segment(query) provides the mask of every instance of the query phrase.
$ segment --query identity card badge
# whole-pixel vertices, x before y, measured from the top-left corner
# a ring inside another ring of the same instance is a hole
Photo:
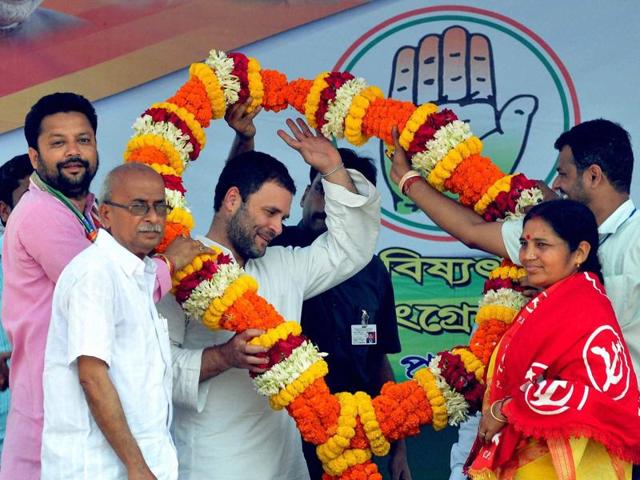
[[[365,309],[361,309],[361,323],[356,325],[351,325],[352,345],[377,345],[377,328],[376,324],[368,325],[369,315]]]

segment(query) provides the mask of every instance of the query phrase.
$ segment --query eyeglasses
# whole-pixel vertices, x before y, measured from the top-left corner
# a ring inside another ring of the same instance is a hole
[[[122,208],[128,210],[133,216],[137,216],[141,217],[147,215],[152,206],[158,216],[165,217],[168,211],[168,206],[165,201],[161,201],[155,202],[151,204],[144,202],[134,202],[128,205],[121,204],[106,200],[102,203],[116,207]]]

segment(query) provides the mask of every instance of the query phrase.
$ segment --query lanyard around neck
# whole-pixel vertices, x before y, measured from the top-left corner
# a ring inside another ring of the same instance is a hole
[[[621,228],[622,228],[627,221],[631,219],[631,218],[635,213],[636,212],[636,208],[634,208],[625,220],[616,228],[616,232]],[[615,232],[611,233],[609,233],[605,235],[603,239],[599,242],[599,247],[601,247]]]
[[[52,187],[42,180],[35,170],[30,178],[37,187],[43,191],[48,193],[54,197],[72,212],[84,228],[87,238],[92,242],[94,241],[97,235],[97,229],[92,218],[91,217],[87,218],[75,205],[68,197],[58,190]]]

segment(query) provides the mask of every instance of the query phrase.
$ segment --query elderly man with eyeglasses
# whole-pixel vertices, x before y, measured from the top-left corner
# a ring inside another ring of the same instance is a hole
[[[102,226],[94,243],[73,259],[60,275],[54,292],[51,321],[45,353],[44,380],[44,422],[42,456],[42,478],[53,479],[86,478],[177,479],[177,454],[169,431],[172,417],[172,373],[171,354],[166,320],[158,316],[153,297],[157,265],[147,256],[160,242],[163,236],[167,212],[162,176],[142,164],[125,164],[111,171],[105,180],[99,210]]]

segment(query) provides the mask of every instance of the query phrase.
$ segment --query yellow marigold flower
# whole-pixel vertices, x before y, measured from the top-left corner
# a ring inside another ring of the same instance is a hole
[[[224,97],[224,93],[216,75],[210,67],[204,63],[195,63],[190,66],[189,74],[198,78],[203,84],[212,109],[213,117],[215,119],[223,118],[226,111],[226,105]]]
[[[249,57],[247,70],[249,94],[252,98],[252,104],[247,108],[247,112],[252,112],[257,107],[262,104],[263,96],[264,98],[264,87],[260,73],[261,67],[259,62],[255,58]]]
[[[522,267],[514,265],[509,265],[505,266],[500,266],[490,272],[489,278],[494,279],[499,278],[504,279],[508,278],[512,280],[517,281],[526,276],[526,270]]]
[[[391,445],[384,436],[376,417],[371,398],[366,392],[355,392],[359,416],[372,451],[376,456],[383,456],[388,454]]]
[[[371,451],[367,449],[348,449],[350,450],[345,450],[343,454],[331,461],[323,465],[323,468],[327,474],[338,477],[349,468],[355,465],[363,463],[371,459]]]
[[[194,226],[194,221],[191,213],[183,209],[176,207],[171,210],[168,214],[166,220],[168,222],[178,223],[184,226],[190,230],[192,230]],[[202,268],[202,266],[200,263],[200,267],[194,270],[198,270]]]
[[[269,349],[278,341],[286,339],[290,335],[301,335],[301,328],[300,324],[294,321],[288,321],[270,329],[262,335],[255,337],[249,341],[249,344],[254,345],[259,345],[265,348]]]
[[[325,376],[328,372],[328,365],[324,360],[320,359],[312,365],[293,382],[285,387],[277,394],[270,397],[269,400],[271,407],[276,410],[282,409],[289,405],[295,398],[317,379]]]
[[[461,359],[465,367],[465,370],[470,373],[474,373],[476,378],[480,382],[484,382],[484,378],[485,366],[469,349],[465,348],[456,348],[452,350],[452,354],[458,355]]]
[[[518,312],[514,309],[505,306],[497,305],[486,305],[481,307],[476,315],[476,323],[480,324],[485,321],[492,319],[498,320],[508,324],[512,323]]]
[[[186,109],[169,102],[160,102],[152,105],[151,108],[158,108],[166,110],[178,116],[181,120],[185,122],[193,134],[201,149],[205,148],[206,142],[206,135],[203,128],[193,114]]]
[[[155,163],[151,164],[149,164],[149,168],[150,167],[155,171],[161,175],[178,176],[179,176],[177,172],[171,167],[167,165],[163,165]]]
[[[330,73],[325,71],[316,76],[313,83],[306,100],[304,110],[305,108],[305,117],[310,127],[317,128],[317,123],[315,117],[317,111],[319,107],[320,99],[320,95],[322,91],[329,86],[325,80],[325,79]]]
[[[413,141],[415,134],[426,121],[429,116],[430,115],[438,111],[437,105],[430,103],[425,103],[416,108],[406,123],[399,137],[399,141],[404,150],[407,150]]]
[[[144,134],[146,135],[135,136],[130,139],[127,145],[124,157],[128,163],[132,151],[144,147],[153,147],[163,153],[169,161],[171,167],[175,170],[178,175],[181,175],[184,169],[184,160],[176,149],[173,144],[161,136],[153,134]]]
[[[495,200],[499,193],[504,192],[508,192],[511,188],[511,180],[514,175],[508,175],[499,179],[491,186],[487,190],[474,206],[474,210],[479,214],[483,214],[488,206]]]
[[[432,423],[434,430],[438,431],[446,427],[448,420],[448,416],[444,397],[438,386],[437,388],[436,380],[432,372],[428,368],[424,368],[415,373],[414,380],[423,388],[432,408]]]
[[[355,96],[345,120],[345,139],[355,146],[362,146],[369,138],[363,134],[361,129],[363,119],[371,102],[378,98],[385,98],[383,93],[377,86],[369,86],[362,91],[359,95]]]
[[[336,394],[341,408],[337,423],[336,433],[323,444],[319,445],[316,450],[319,459],[325,464],[342,454],[344,450],[348,447],[355,434],[357,407],[355,398],[351,393],[345,392]]]
[[[427,179],[432,186],[440,191],[444,191],[444,184],[451,176],[457,167],[467,158],[482,151],[482,141],[478,138],[473,136],[459,144],[447,153],[443,159],[439,161],[431,171]]]

